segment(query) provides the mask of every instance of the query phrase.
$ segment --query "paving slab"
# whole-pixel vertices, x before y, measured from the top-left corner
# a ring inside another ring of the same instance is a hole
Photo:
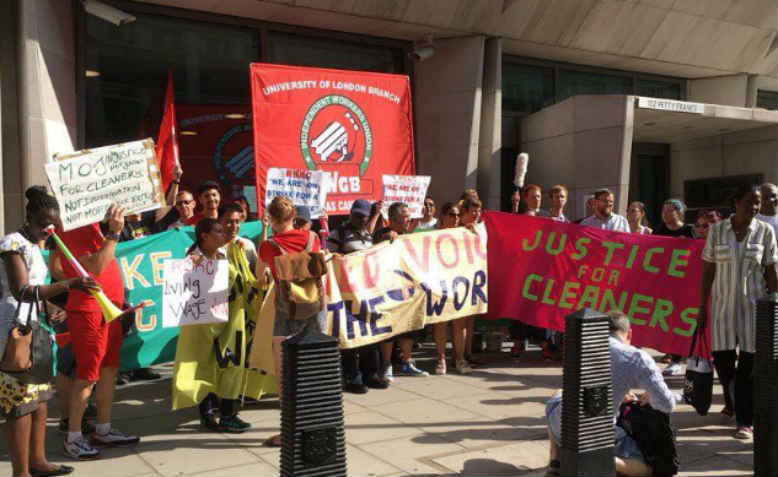
[[[484,355],[488,362],[466,376],[453,373],[425,378],[398,377],[388,390],[371,390],[365,395],[343,394],[349,475],[382,477],[407,476],[543,475],[548,456],[543,404],[553,391],[561,387],[562,376],[560,363],[540,361],[538,351],[527,352],[519,361],[497,354]],[[246,475],[277,476],[281,450],[262,446],[263,440],[279,431],[280,415],[277,398],[271,397],[246,405],[240,415],[253,426],[247,432],[238,435],[204,432],[200,427],[196,408],[171,412],[169,369],[162,367],[165,378],[154,382],[136,383],[118,388],[113,423],[125,432],[140,435],[142,442],[134,447],[104,450],[101,461],[75,462],[62,456],[62,436],[56,432],[58,417],[56,401],[51,402],[46,444],[50,461],[76,466],[76,475],[90,476],[115,475]],[[714,386],[714,403],[708,416],[699,416],[690,406],[681,405],[671,417],[671,424],[677,430],[681,475],[753,475],[753,442],[733,440],[734,425],[719,414],[722,405],[720,385]],[[414,352],[422,368],[433,369],[435,361],[432,345],[425,343],[423,349]],[[0,439],[0,475],[12,474],[5,443]],[[666,378],[672,389],[679,390],[683,384],[683,376]]]
[[[466,452],[433,459],[434,462],[450,469],[459,475],[468,476],[498,476],[521,475],[531,471],[545,468],[548,461],[548,441],[536,440],[531,441],[522,441],[513,444]]]

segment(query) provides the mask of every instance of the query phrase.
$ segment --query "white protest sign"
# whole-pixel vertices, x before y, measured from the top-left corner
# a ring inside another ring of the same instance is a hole
[[[269,168],[267,172],[265,207],[269,206],[270,202],[277,196],[285,196],[292,200],[294,205],[308,207],[312,218],[319,218],[323,210],[327,194],[328,178],[326,173],[318,171],[278,168]]]
[[[211,260],[203,258],[199,263],[195,264],[191,257],[182,259],[164,260],[163,265],[163,273],[164,281],[162,303],[163,308],[162,321],[164,328],[192,325],[216,323],[223,323],[228,321],[228,295],[229,291],[228,274],[228,260]]]
[[[398,202],[402,202],[408,205],[410,218],[419,218],[423,216],[423,210],[424,202],[430,182],[430,176],[385,175],[382,176],[383,186],[384,216],[388,217],[388,208],[391,203]]]
[[[52,190],[60,205],[63,228],[67,231],[102,220],[111,203],[116,203],[126,208],[128,214],[159,208],[165,203],[161,185],[161,180],[154,153],[154,143],[150,138],[121,144],[63,154],[54,154],[54,161],[46,164],[45,169]]]

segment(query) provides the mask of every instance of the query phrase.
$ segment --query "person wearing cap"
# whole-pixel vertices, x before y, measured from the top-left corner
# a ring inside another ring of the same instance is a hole
[[[367,392],[369,387],[379,389],[384,389],[388,387],[388,382],[379,379],[379,353],[377,345],[370,345],[357,348],[341,350],[341,361],[344,380],[343,387],[344,391],[362,394]],[[372,237],[368,229],[369,221],[371,214],[371,204],[363,199],[357,199],[352,204],[349,220],[341,224],[330,233],[327,242],[327,247],[332,253],[346,254],[372,247],[373,243]]]
[[[312,228],[310,209],[306,206],[295,206],[296,215],[294,219],[293,224],[294,229],[308,231]]]

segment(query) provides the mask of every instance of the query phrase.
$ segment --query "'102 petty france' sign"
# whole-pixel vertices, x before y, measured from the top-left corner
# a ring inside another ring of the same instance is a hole
[[[116,145],[84,150],[66,154],[56,154],[53,162],[46,164],[45,168],[51,188],[61,207],[61,218],[64,230],[66,231],[101,221],[110,205],[115,203],[126,208],[128,214],[151,210],[161,207],[164,203],[160,177],[154,154],[154,143],[150,138]]]

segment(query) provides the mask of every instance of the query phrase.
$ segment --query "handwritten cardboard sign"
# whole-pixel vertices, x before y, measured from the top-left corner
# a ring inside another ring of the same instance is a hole
[[[63,228],[67,231],[102,220],[111,203],[116,203],[126,208],[128,214],[156,209],[164,205],[164,197],[161,187],[161,180],[154,153],[154,143],[151,138],[98,148],[88,149],[66,154],[55,154],[53,162],[46,164],[45,169],[52,190],[60,205]]]
[[[383,175],[383,194],[384,208],[388,210],[388,206],[395,202],[402,202],[408,205],[411,218],[419,218],[423,216],[423,210],[424,202],[430,182],[430,176],[388,175]],[[388,211],[384,210],[384,216],[388,218]]]
[[[162,321],[165,328],[172,327],[226,322],[228,318],[228,260],[209,260],[204,258],[196,265],[190,256],[183,259],[164,260],[163,265],[164,282],[162,300],[163,304]]]
[[[318,171],[278,168],[268,168],[265,201],[265,207],[269,206],[270,202],[277,196],[284,196],[290,198],[296,206],[304,206],[309,208],[312,218],[320,217],[324,206],[327,193],[328,177],[326,173]]]

